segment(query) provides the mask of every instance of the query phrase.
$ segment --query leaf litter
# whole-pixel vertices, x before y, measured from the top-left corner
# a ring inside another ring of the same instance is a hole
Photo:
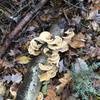
[[[17,96],[22,95],[21,88],[21,84],[26,88],[27,83],[32,77],[30,71],[35,62],[39,60],[38,56],[42,55],[46,61],[38,62],[38,66],[39,72],[38,76],[41,86],[40,90],[37,94],[37,100],[73,100],[71,99],[80,100],[99,100],[100,98],[100,60],[100,8],[100,4],[99,0],[58,0],[44,0],[44,4],[40,4],[37,8],[38,3],[42,0],[11,0],[9,1],[5,0],[1,0],[0,3],[0,100],[16,100]],[[33,10],[37,11],[34,14]],[[27,95],[27,90],[24,90]],[[22,96],[23,97],[26,95]],[[33,99],[34,100],[34,96]]]

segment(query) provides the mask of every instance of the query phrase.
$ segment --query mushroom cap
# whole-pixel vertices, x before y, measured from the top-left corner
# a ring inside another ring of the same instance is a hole
[[[50,64],[45,64],[39,63],[39,68],[42,70],[46,71],[51,70],[54,66]]]
[[[48,42],[48,47],[53,50],[57,50],[61,48],[62,46],[62,38],[58,36],[55,36],[55,39],[49,43]]]
[[[40,50],[35,50],[30,47],[32,46],[29,46],[28,51],[30,54],[36,56],[40,54],[41,53]]]
[[[47,60],[49,62],[47,63],[53,64],[57,64],[58,65],[60,58],[59,54],[57,53],[59,52],[54,51],[56,52],[53,52],[51,56],[49,56]]]
[[[48,71],[47,72],[48,76],[51,78],[55,77],[57,72],[58,71],[56,65],[55,67]]]
[[[51,55],[53,51],[46,47],[46,48],[43,49],[43,53],[47,56],[50,56]]]
[[[40,50],[39,50],[42,45],[42,43],[40,39],[39,38],[35,38],[31,40],[28,50],[29,53],[35,56],[39,55],[41,53]]]
[[[62,52],[64,52],[68,50],[69,48],[68,43],[67,42],[63,40],[62,47],[59,51]]]
[[[39,44],[34,40],[36,39],[32,39],[30,43],[30,47],[35,50],[39,50],[39,49],[42,45],[43,44]]]
[[[40,82],[46,81],[50,80],[50,78],[47,73],[47,72],[44,73],[38,76],[40,80]]]
[[[47,31],[43,31],[45,32],[41,32],[39,38],[41,41],[47,42],[47,43],[52,41],[51,37],[52,37],[51,33]]]
[[[51,80],[49,79],[52,78],[56,76],[57,71],[58,71],[56,67],[53,67],[52,69],[40,75],[39,76],[40,82],[45,81]]]

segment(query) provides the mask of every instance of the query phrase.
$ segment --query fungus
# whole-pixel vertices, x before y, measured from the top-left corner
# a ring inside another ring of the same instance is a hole
[[[68,50],[68,44],[70,43],[71,39],[74,35],[74,32],[69,30],[66,32],[65,32],[68,36],[62,38],[59,36],[55,36],[53,39],[51,33],[46,31],[45,31],[41,33],[40,32],[40,36],[34,39],[30,42],[30,45],[28,50],[30,54],[32,54],[36,56],[40,54],[42,50],[45,56],[47,56],[47,62],[45,64],[41,63],[39,63],[39,66],[40,70],[44,71],[42,72],[43,73],[39,75],[39,78],[41,82],[44,81],[50,80],[51,78],[55,77],[58,70],[58,66],[59,66],[58,64],[60,60],[59,51],[64,52]],[[47,43],[47,45],[42,45],[46,43]],[[40,49],[41,47],[41,51]]]
[[[51,70],[54,66],[50,64],[45,64],[39,63],[39,68],[44,71],[46,71]]]
[[[52,49],[53,50],[57,50],[61,48],[62,46],[62,38],[58,36],[55,36],[55,39],[53,40],[49,43],[48,44],[48,48]]]
[[[43,49],[43,53],[47,56],[50,56],[51,55],[53,51],[46,47],[46,48]]]
[[[40,34],[39,38],[42,42],[43,41],[48,43],[52,41],[51,37],[52,39],[52,37],[51,33],[46,31],[45,31],[41,33]]]
[[[51,56],[49,56],[47,60],[49,62],[47,63],[54,64],[58,65],[60,58],[60,57],[57,51],[54,51]]]
[[[50,70],[40,75],[39,76],[40,82],[45,81],[47,81],[56,76],[57,71],[58,71],[56,67],[55,67]]]
[[[61,37],[63,38],[62,47],[59,51],[64,52],[68,50],[69,48],[68,44],[70,43],[72,38],[74,37],[75,33],[70,29],[66,31],[65,34],[69,35],[67,36]]]
[[[41,52],[39,50],[35,50],[30,47],[32,46],[29,46],[28,51],[30,54],[36,56],[40,54]]]
[[[39,49],[42,45],[41,40],[40,42],[39,38],[34,38],[36,39],[32,39],[30,43],[30,46],[33,48],[31,49],[39,50]]]
[[[29,53],[35,56],[39,55],[41,53],[40,50],[39,50],[42,45],[41,40],[40,42],[39,38],[34,38],[36,39],[32,39],[29,46],[28,51]]]
[[[64,52],[68,50],[69,48],[68,43],[65,41],[62,42],[62,48],[58,51],[63,52]]]

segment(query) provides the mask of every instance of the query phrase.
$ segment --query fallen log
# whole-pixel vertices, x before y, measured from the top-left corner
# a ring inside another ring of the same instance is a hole
[[[41,63],[45,61],[45,57],[41,55],[35,58],[37,59],[34,60],[34,64],[32,66],[29,70],[25,77],[22,85],[19,89],[17,93],[17,95],[16,100],[36,100],[37,97],[39,93],[41,85],[39,79],[38,74],[39,76],[40,69],[39,71],[38,63],[40,63],[41,61]]]

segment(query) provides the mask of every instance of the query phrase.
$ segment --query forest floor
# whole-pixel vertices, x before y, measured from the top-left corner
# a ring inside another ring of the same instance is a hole
[[[46,58],[46,62],[38,62],[39,72],[38,76],[40,83],[40,88],[37,94],[37,100],[100,100],[100,0],[0,0],[0,100],[21,100],[15,98],[20,95],[22,86],[27,86],[27,83],[24,85],[26,76],[28,81],[33,76],[27,76],[27,74],[31,74],[30,70],[32,67],[38,60],[38,56],[42,54]],[[24,95],[22,100],[32,100],[30,99],[24,99]],[[25,92],[27,95],[29,87]],[[35,100],[33,96],[33,100]],[[36,60],[37,57],[37,61]]]

